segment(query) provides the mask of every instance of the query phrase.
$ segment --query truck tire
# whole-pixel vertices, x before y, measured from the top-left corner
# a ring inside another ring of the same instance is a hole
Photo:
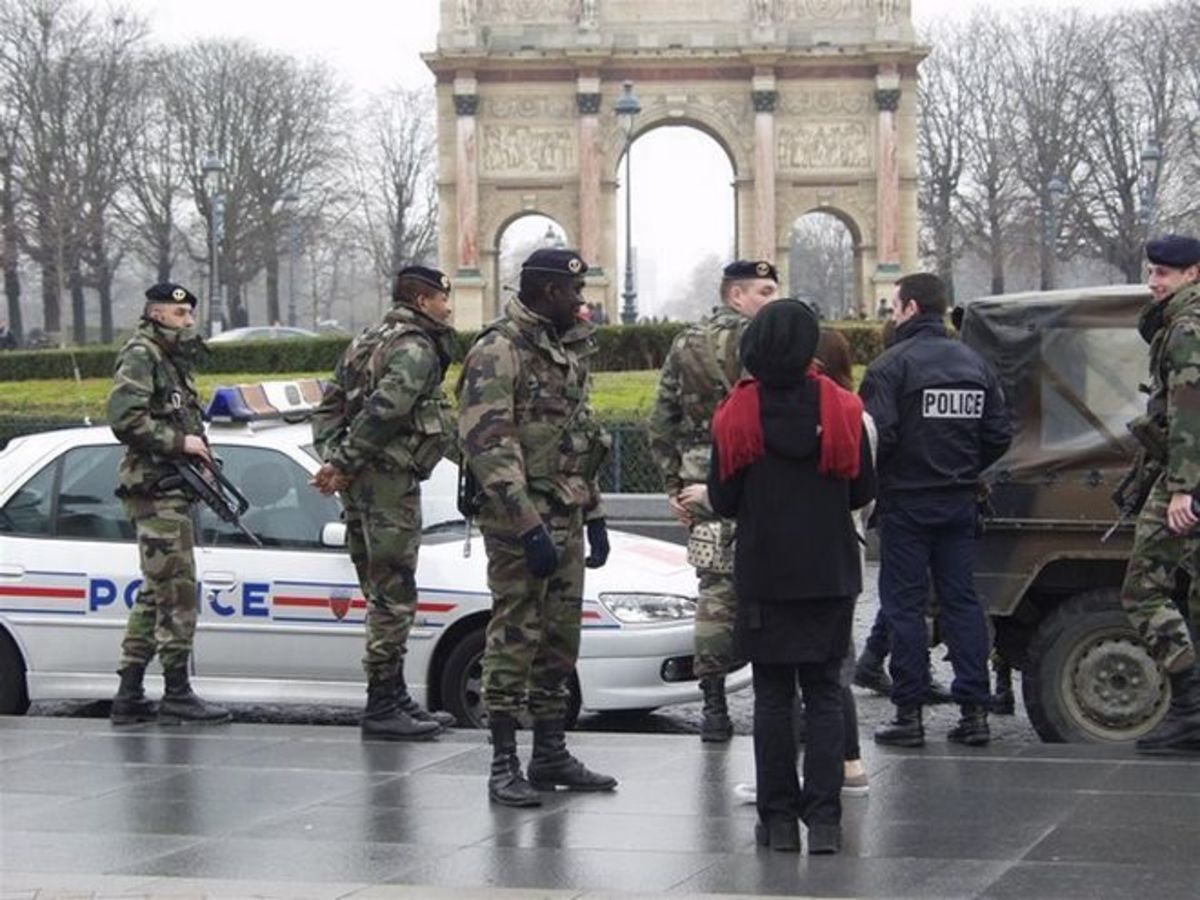
[[[1062,602],[1043,619],[1027,649],[1027,664],[1023,670],[1022,694],[1031,723],[1044,742],[1124,742],[1134,740],[1149,731],[1163,716],[1169,701],[1169,683],[1138,637],[1121,608],[1117,589],[1107,588],[1077,594]]]
[[[482,696],[482,660],[486,644],[485,627],[480,627],[464,634],[447,657],[441,673],[441,708],[456,716],[458,728],[487,728],[487,715]],[[567,728],[573,728],[578,717],[582,701],[576,675],[572,675],[569,683],[570,695],[565,722]]]
[[[29,706],[25,676],[25,666],[20,652],[15,643],[6,631],[0,628],[0,715],[20,715],[25,713]]]

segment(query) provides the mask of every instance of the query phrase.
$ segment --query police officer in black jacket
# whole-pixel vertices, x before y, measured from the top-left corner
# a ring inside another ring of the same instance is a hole
[[[925,272],[902,277],[896,286],[892,317],[896,324],[895,342],[869,366],[859,392],[877,427],[878,514],[881,560],[879,583],[880,603],[892,631],[891,671],[896,718],[875,733],[876,743],[912,747],[924,745],[922,706],[928,690],[927,640],[924,616],[930,574],[939,600],[939,620],[955,675],[951,690],[962,711],[960,722],[947,734],[950,741],[978,746],[991,740],[986,717],[991,695],[987,667],[989,640],[985,613],[974,590],[973,568],[976,533],[976,489],[981,472],[1005,452],[1013,438],[1009,416],[997,377],[976,351],[949,336],[943,320],[947,310],[946,290],[940,279]]]

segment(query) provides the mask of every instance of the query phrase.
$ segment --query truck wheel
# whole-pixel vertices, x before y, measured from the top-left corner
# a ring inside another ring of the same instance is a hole
[[[19,650],[9,635],[0,628],[0,715],[17,715],[24,714],[29,706],[25,676],[25,666]]]
[[[1043,619],[1030,643],[1022,679],[1022,694],[1031,723],[1044,742],[1120,742],[1134,740],[1149,731],[1162,718],[1169,701],[1169,684],[1138,637],[1120,607],[1117,589],[1102,589],[1071,596]]]
[[[487,715],[482,696],[482,662],[486,641],[485,628],[481,627],[464,635],[446,658],[441,677],[442,693],[441,700],[443,708],[455,716],[460,728],[487,728]],[[566,728],[573,728],[577,720],[581,704],[581,695],[576,676],[572,675],[569,681],[570,694],[565,721]],[[521,724],[528,725],[523,719]]]

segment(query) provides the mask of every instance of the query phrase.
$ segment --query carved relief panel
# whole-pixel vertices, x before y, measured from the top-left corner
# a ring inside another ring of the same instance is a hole
[[[872,164],[872,133],[867,124],[861,121],[807,121],[779,125],[777,142],[777,165],[782,172],[860,171],[870,169]]]
[[[576,22],[580,0],[478,0],[480,20],[490,24],[505,24],[561,22]]]
[[[483,126],[479,143],[481,150],[481,169],[486,176],[502,176],[570,175],[578,169],[577,133],[570,127],[523,125],[505,125],[489,124]]]

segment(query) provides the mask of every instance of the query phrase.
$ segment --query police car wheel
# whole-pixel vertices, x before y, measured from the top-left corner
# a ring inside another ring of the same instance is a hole
[[[485,629],[481,627],[464,635],[447,656],[441,675],[441,708],[454,715],[460,728],[487,728],[487,715],[482,696],[482,664],[486,640]],[[566,728],[574,728],[581,708],[581,693],[577,676],[573,674],[568,685],[570,693],[565,721]],[[522,720],[523,727],[528,727],[532,724]]]
[[[1044,618],[1029,646],[1022,681],[1022,694],[1031,723],[1044,742],[1121,742],[1134,740],[1149,731],[1163,716],[1169,701],[1169,685],[1127,621],[1114,588],[1080,593],[1062,602]]]
[[[25,677],[25,666],[19,650],[9,635],[0,629],[0,715],[16,715],[25,713],[29,706]]]

